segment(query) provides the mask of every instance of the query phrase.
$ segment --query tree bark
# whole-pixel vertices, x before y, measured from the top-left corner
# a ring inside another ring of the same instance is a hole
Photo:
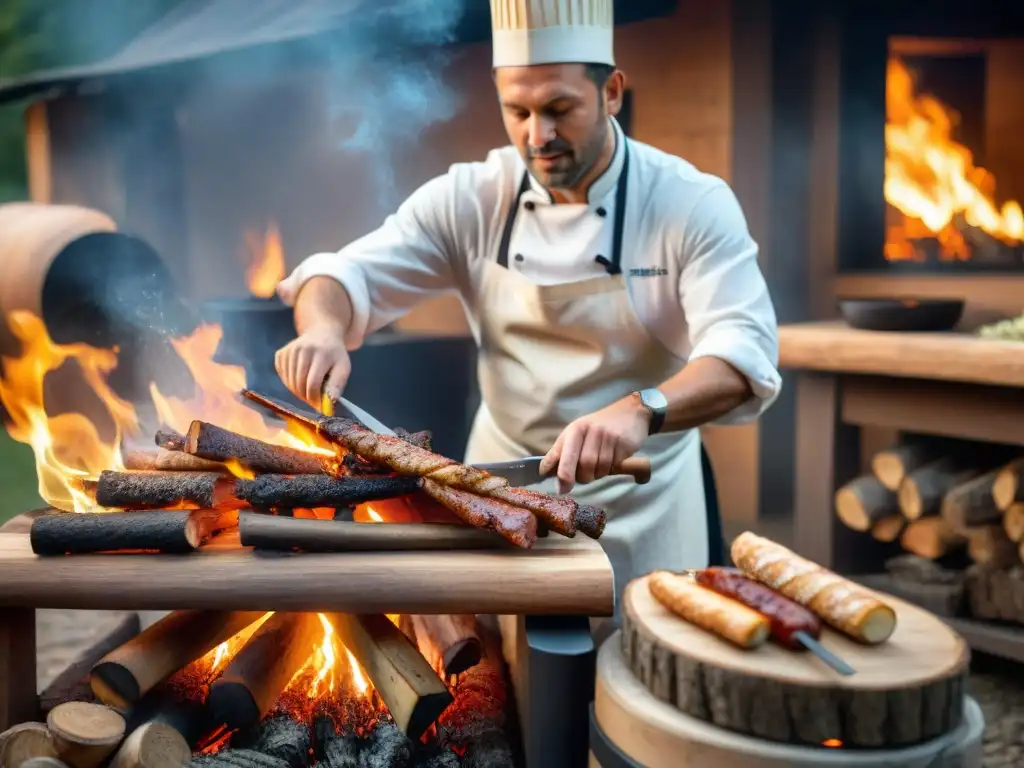
[[[272,444],[235,433],[212,424],[194,420],[185,439],[184,449],[186,453],[206,459],[221,462],[235,461],[245,468],[255,473],[268,473],[292,475],[305,474],[321,474],[335,471],[338,461],[337,456],[329,456]]]

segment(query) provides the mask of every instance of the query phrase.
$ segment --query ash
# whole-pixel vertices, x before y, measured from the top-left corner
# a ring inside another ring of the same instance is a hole
[[[389,718],[381,717],[362,735],[347,729],[339,729],[330,715],[317,715],[310,724],[300,723],[285,713],[269,717],[249,732],[234,734],[229,746],[214,754],[193,757],[188,766],[195,768],[350,768],[513,768],[514,763],[510,746],[501,729],[494,728],[462,733],[459,740],[465,745],[461,755],[437,742],[426,744],[409,740]]]

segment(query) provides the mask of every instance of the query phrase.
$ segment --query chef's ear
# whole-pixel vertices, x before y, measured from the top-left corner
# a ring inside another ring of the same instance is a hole
[[[626,88],[626,76],[621,70],[615,69],[608,78],[604,86],[604,96],[607,113],[612,116],[617,116],[621,110],[623,103],[624,95]]]

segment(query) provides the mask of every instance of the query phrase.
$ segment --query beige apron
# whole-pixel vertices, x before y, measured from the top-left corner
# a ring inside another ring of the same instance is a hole
[[[507,267],[508,251],[516,218],[522,221],[516,230],[517,242],[542,243],[533,214],[516,217],[528,180],[525,176],[508,218],[497,260],[486,264],[479,295],[480,339],[479,377],[483,403],[475,419],[467,450],[467,462],[491,462],[545,454],[565,427],[576,418],[600,409],[637,390],[656,386],[679,371],[684,363],[650,335],[633,311],[620,266],[629,162],[627,153],[618,184],[612,261],[601,260],[610,274],[574,283],[547,286],[537,285]],[[708,557],[708,540],[698,430],[650,436],[638,453],[650,457],[653,471],[650,483],[638,486],[631,478],[609,477],[575,487],[571,495],[582,503],[603,507],[610,515],[601,542],[613,566],[616,585],[616,616],[622,590],[631,579],[654,570],[705,567]],[[535,488],[557,494],[557,481],[551,478]],[[543,242],[543,247],[562,250],[574,247],[572,242]],[[516,647],[506,630],[511,622],[502,621],[506,650]],[[613,628],[606,621],[597,634],[604,635]],[[533,258],[543,258],[536,244],[530,252]]]

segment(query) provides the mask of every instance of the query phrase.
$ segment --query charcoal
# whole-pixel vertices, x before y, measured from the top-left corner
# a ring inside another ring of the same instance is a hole
[[[237,736],[232,740],[232,747],[240,747],[259,752],[285,761],[290,768],[304,768],[307,764],[311,745],[309,728],[286,715],[278,715],[266,719],[243,735]]]
[[[206,755],[193,758],[188,764],[188,768],[289,768],[289,764],[284,760],[252,750],[231,748],[219,752],[213,755]]]
[[[328,714],[318,714],[313,719],[313,754],[315,762],[319,762],[325,759],[325,748],[328,741],[337,735],[337,728],[333,718]]]
[[[459,757],[456,753],[450,750],[440,750],[416,761],[417,768],[460,768],[461,764]]]
[[[412,752],[412,743],[400,730],[395,724],[389,721],[380,721],[367,739],[359,756],[359,768],[404,768],[409,765]]]
[[[329,736],[323,744],[323,757],[318,764],[318,768],[360,768],[362,764],[360,757],[360,740],[355,734],[347,733],[346,734]]]

